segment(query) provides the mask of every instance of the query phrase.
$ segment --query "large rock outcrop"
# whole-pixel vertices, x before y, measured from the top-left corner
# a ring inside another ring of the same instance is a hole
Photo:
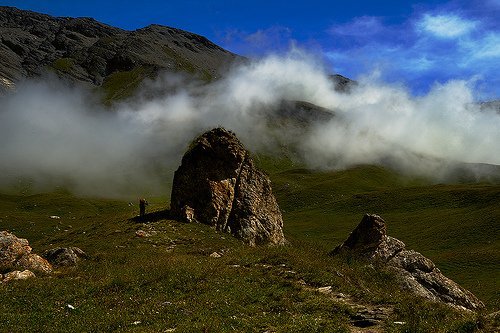
[[[271,188],[271,183],[268,177],[262,172],[257,170],[249,153],[233,133],[222,128],[217,128],[203,134],[195,140],[182,159],[182,164],[175,173],[171,198],[171,213],[175,218],[186,221],[197,221],[214,227],[218,230],[230,233],[252,246],[260,244],[283,244],[285,240],[282,229],[283,223],[281,213]]]
[[[366,214],[360,223],[353,231],[345,242],[333,250],[332,254],[348,254],[383,264],[395,272],[400,279],[404,288],[433,301],[437,301],[447,303],[453,306],[473,310],[483,309],[484,304],[470,292],[466,290],[442,274],[432,261],[416,251],[406,249],[403,242],[387,235],[385,221],[378,215]]]
[[[13,234],[6,231],[0,231],[0,272],[4,273],[16,270],[27,270],[45,273],[50,273],[53,268],[49,262],[36,254],[32,253],[32,249],[29,245],[29,243],[26,239],[18,238]]]

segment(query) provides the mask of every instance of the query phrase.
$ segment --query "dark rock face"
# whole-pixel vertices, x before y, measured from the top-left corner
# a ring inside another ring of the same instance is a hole
[[[75,266],[81,258],[86,258],[87,256],[85,252],[78,247],[74,247],[64,248],[59,247],[46,251],[43,255],[51,264],[57,267]]]
[[[29,245],[29,242],[25,239],[19,238],[12,234],[6,231],[0,231],[0,272],[7,272],[21,269],[45,273],[49,273],[52,271],[52,267],[49,262],[43,258],[33,253],[31,253],[32,249]]]
[[[335,117],[335,111],[323,108],[311,103],[303,101],[295,101],[283,100],[277,107],[275,111],[270,113],[270,120],[275,123],[278,121],[286,121],[304,125],[322,123],[330,121]]]
[[[355,81],[338,74],[334,74],[329,77],[331,81],[335,84],[335,90],[342,93],[347,93],[351,92],[352,88],[359,84]]]
[[[208,81],[220,75],[232,62],[241,58],[217,46],[204,37],[181,30],[164,26],[154,25],[133,31],[127,31],[106,25],[89,18],[59,18],[14,8],[0,6],[0,90],[13,88],[17,82],[27,77],[39,76],[48,70],[53,71],[58,75],[71,81],[87,83],[93,85],[101,85],[107,77],[118,71],[129,71],[137,67],[142,69],[144,77],[155,74],[161,70],[194,74]]]
[[[415,251],[406,249],[403,242],[387,235],[385,222],[380,216],[367,214],[344,243],[335,248],[332,254],[348,253],[363,258],[381,263],[385,265],[396,273],[400,279],[404,288],[410,290],[416,294],[431,300],[447,303],[454,306],[471,310],[477,310],[483,308],[484,304],[474,295],[443,275],[430,259]]]
[[[252,246],[259,244],[281,244],[285,242],[282,229],[283,223],[281,213],[272,192],[270,180],[265,174],[255,168],[254,163],[247,151],[233,133],[222,128],[216,128],[198,137],[183,157],[181,165],[175,173],[171,198],[171,212],[174,217],[184,221],[195,221],[210,225],[221,231],[230,233]]]

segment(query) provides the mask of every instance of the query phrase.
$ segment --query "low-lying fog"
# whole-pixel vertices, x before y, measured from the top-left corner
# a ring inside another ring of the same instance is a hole
[[[65,186],[80,194],[127,197],[148,194],[167,194],[169,184],[184,152],[192,139],[203,131],[216,126],[223,126],[234,131],[248,148],[255,152],[280,152],[280,143],[294,142],[296,158],[314,169],[340,169],[359,164],[384,164],[419,175],[446,178],[448,168],[459,162],[500,164],[500,115],[494,110],[480,109],[475,100],[473,83],[459,80],[435,85],[426,95],[412,96],[405,87],[378,82],[376,75],[362,76],[348,94],[336,91],[325,67],[314,58],[295,50],[285,56],[272,56],[235,68],[224,78],[209,84],[196,83],[175,75],[161,75],[157,80],[145,82],[136,96],[128,101],[115,104],[112,111],[104,108],[92,93],[80,88],[72,88],[55,79],[44,78],[20,83],[15,90],[0,97],[0,186],[12,186],[19,182],[32,182],[36,188]],[[275,123],[270,130],[267,117],[261,115],[283,100],[306,101],[335,111],[337,116],[330,121],[315,124],[303,133]]]

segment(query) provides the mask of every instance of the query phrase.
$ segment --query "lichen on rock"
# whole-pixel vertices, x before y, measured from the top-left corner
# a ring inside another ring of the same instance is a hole
[[[21,269],[45,273],[50,273],[53,269],[51,264],[43,258],[31,252],[32,248],[29,246],[29,242],[25,239],[16,237],[15,235],[6,231],[0,231],[0,272],[7,272]]]
[[[233,133],[222,128],[216,128],[203,134],[194,141],[182,159],[182,164],[175,173],[173,183],[171,199],[171,212],[174,217],[186,222],[198,222],[210,225],[220,231],[228,232],[252,246],[260,244],[284,244],[285,240],[282,229],[283,223],[281,213],[276,200],[272,192],[271,183],[267,175],[257,169],[249,153]]]

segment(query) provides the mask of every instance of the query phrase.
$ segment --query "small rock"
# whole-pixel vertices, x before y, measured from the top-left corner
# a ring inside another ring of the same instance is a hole
[[[214,253],[210,254],[210,257],[217,258],[223,257],[218,253],[216,252],[212,252]]]
[[[2,282],[5,283],[16,280],[25,280],[30,278],[35,277],[35,274],[29,270],[19,271],[15,271],[9,272],[5,274],[3,279]]]
[[[405,325],[406,323],[407,322],[400,321],[397,321],[393,322],[394,324],[399,325]]]
[[[194,213],[194,209],[190,207],[187,205],[186,205],[182,207],[180,215],[180,219],[184,222],[191,223],[196,222],[195,214]]]
[[[336,293],[335,292],[334,297],[340,300],[344,300],[348,298],[347,295],[346,295],[342,293]]]
[[[332,287],[330,286],[324,286],[326,287],[321,287],[317,288],[317,290],[318,292],[327,294],[332,292]]]
[[[51,219],[60,219],[60,217],[55,215],[50,216]]]
[[[141,321],[135,321],[131,324],[136,325],[137,325],[141,324]]]
[[[71,310],[77,309],[73,306],[74,305],[69,304],[67,304],[67,308]]]
[[[142,238],[150,237],[151,235],[151,234],[143,230],[137,230],[135,233],[136,236]]]

